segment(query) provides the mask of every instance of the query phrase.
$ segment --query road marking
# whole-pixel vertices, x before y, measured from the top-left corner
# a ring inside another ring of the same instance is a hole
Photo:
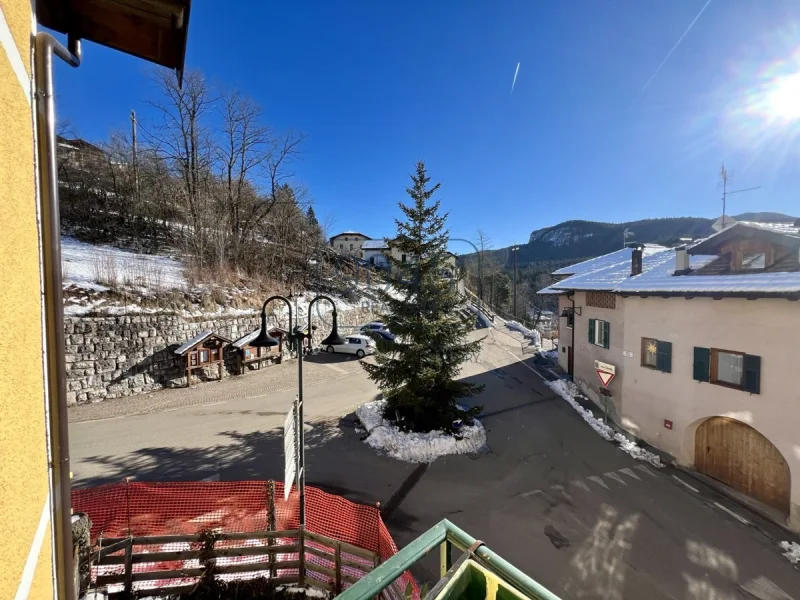
[[[718,502],[715,501],[713,504],[735,518],[742,523],[749,526],[749,521],[744,518],[726,507]]]
[[[563,485],[554,485],[549,487],[552,487],[550,488],[559,492],[566,498],[570,501],[574,500],[573,499],[571,495],[567,492],[566,491]]]
[[[604,473],[604,476],[608,477],[618,482],[623,485],[627,485],[627,483],[615,472],[614,471],[610,472]]]
[[[521,494],[522,497],[527,498],[538,494],[542,494],[543,496],[544,492],[542,490],[536,489],[538,490],[534,490],[527,492]]]
[[[658,477],[654,472],[645,465],[639,465],[634,467],[634,468],[647,474],[653,477]]]
[[[688,489],[696,493],[700,493],[698,489],[692,486],[675,475],[672,475],[672,477]]]
[[[760,600],[794,600],[789,595],[769,579],[762,575],[757,578],[753,579],[741,586],[742,589]]]
[[[321,363],[325,366],[332,370],[341,374],[347,374],[349,373],[345,370],[335,365],[326,363]]]
[[[609,489],[606,483],[598,476],[591,476],[586,478],[598,484],[607,489]]]
[[[579,480],[574,480],[569,483],[573,485],[574,485],[590,493],[591,493],[591,490],[588,485],[586,485],[583,481]]]
[[[641,478],[637,475],[629,468],[624,468],[619,470],[620,472],[629,476],[641,482]]]

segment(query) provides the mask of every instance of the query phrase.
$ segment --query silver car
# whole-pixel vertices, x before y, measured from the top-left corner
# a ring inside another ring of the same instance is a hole
[[[329,345],[324,349],[329,353],[334,353],[353,354],[360,358],[374,353],[376,349],[376,345],[374,341],[365,335],[352,335],[345,338],[347,343],[338,345]]]

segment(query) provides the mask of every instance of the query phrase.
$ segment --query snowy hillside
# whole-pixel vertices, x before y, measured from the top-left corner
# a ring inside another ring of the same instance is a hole
[[[288,290],[259,289],[258,282],[243,280],[238,284],[193,283],[187,275],[183,263],[174,258],[160,255],[140,254],[108,246],[89,244],[65,235],[62,239],[62,265],[65,308],[65,314],[72,316],[100,313],[106,314],[157,313],[168,311],[189,317],[229,314],[253,314],[259,310],[264,299],[275,293],[289,294]],[[378,289],[387,285],[379,281],[369,284],[362,282],[346,281],[331,282],[327,287],[339,287],[342,293],[325,292],[335,301],[337,310],[345,311],[356,308],[375,307],[380,304]],[[308,290],[295,290],[293,301],[295,310],[303,317],[307,316],[309,302],[320,291]],[[332,310],[330,303],[319,301],[313,308],[315,314],[325,314]],[[285,305],[275,302],[273,310],[280,313],[286,311]]]

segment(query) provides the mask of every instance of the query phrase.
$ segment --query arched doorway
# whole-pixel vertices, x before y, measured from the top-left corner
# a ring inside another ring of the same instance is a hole
[[[737,420],[723,417],[714,417],[708,419],[699,426],[695,435],[695,466],[697,470],[788,514],[790,503],[790,471],[786,461],[778,449],[765,437],[751,427]]]

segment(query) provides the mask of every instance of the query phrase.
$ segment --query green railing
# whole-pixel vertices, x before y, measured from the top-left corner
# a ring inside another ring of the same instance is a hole
[[[440,577],[444,578],[453,565],[452,560],[452,548],[455,547],[463,553],[470,552],[474,560],[530,599],[559,600],[557,596],[535,581],[484,545],[475,545],[477,540],[450,522],[444,519],[365,576],[337,597],[337,600],[369,600],[376,597],[406,571],[438,546],[440,551]]]

